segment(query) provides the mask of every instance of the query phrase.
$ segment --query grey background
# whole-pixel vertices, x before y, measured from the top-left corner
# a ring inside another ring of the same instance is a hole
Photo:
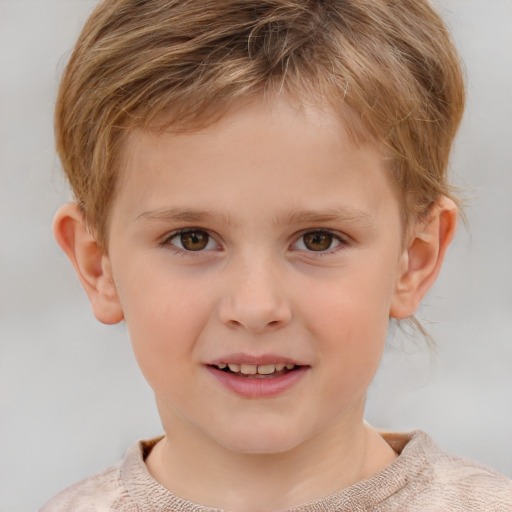
[[[117,461],[135,439],[159,434],[161,429],[151,392],[137,370],[123,326],[107,327],[97,322],[67,260],[54,243],[49,227],[56,208],[69,198],[53,149],[52,114],[58,78],[79,30],[95,0],[0,0],[0,455],[0,512],[32,511],[60,489]],[[445,0],[437,2],[454,32],[457,43],[466,63],[468,79],[468,109],[451,164],[458,184],[471,188],[472,204],[467,210],[471,232],[461,227],[438,282],[419,313],[439,345],[435,354],[428,351],[422,344],[400,336],[390,344],[377,377],[370,389],[367,420],[385,429],[402,430],[422,428],[447,450],[479,460],[512,477],[512,265],[511,260],[512,238],[512,0]]]

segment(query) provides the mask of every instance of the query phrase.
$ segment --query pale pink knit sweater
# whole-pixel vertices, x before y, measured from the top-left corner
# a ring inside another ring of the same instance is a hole
[[[400,456],[383,470],[372,477],[331,495],[294,508],[293,512],[326,512],[363,511],[368,512],[409,511],[420,512],[459,511],[512,512],[512,481],[483,465],[448,454],[437,447],[425,433],[417,431],[409,434],[383,434],[384,438]],[[39,512],[220,512],[215,509],[204,507],[180,498],[154,480],[147,470],[143,460],[154,445],[155,440],[141,442],[132,446],[123,462],[76,484],[65,490],[43,507]]]

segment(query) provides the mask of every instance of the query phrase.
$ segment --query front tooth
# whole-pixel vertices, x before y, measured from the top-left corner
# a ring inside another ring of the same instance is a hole
[[[242,364],[240,368],[240,372],[243,374],[248,375],[253,375],[257,373],[257,368],[259,368],[255,365]]]
[[[275,365],[275,369],[277,372],[281,371],[285,368],[285,364],[281,363],[279,363]]]
[[[293,364],[286,364],[285,366],[287,370],[291,370],[296,366]]]
[[[228,366],[231,372],[237,373],[240,372],[241,366],[237,364],[231,364],[233,363],[229,364],[228,365]]]
[[[265,365],[261,365],[257,367],[257,370],[258,374],[265,375],[269,375],[275,372],[276,368],[276,364],[269,364]]]

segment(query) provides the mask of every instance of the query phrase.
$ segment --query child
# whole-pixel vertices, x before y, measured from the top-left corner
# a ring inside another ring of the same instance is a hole
[[[63,77],[57,105],[56,126],[58,152],[77,200],[59,209],[53,226],[57,240],[70,259],[100,321],[111,325],[125,320],[140,368],[154,391],[166,436],[133,445],[122,463],[69,488],[46,505],[41,511],[191,511],[226,510],[244,512],[288,510],[512,510],[512,482],[490,469],[442,452],[425,433],[381,434],[363,422],[365,394],[377,368],[384,346],[389,319],[411,319],[421,300],[435,280],[457,224],[457,202],[446,180],[449,151],[462,115],[464,90],[458,57],[442,22],[425,0],[251,0],[106,0],[97,7],[85,27]]]

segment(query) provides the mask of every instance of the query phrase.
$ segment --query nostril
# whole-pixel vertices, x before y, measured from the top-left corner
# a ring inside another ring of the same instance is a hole
[[[244,300],[231,297],[225,297],[219,305],[219,317],[223,324],[232,329],[237,329],[244,328],[252,332],[262,332],[266,330],[276,330],[288,324],[292,316],[287,303],[275,301],[274,302],[259,300],[253,297]]]
[[[236,320],[232,319],[227,322],[227,325],[233,329],[244,328],[254,332],[262,332],[266,330],[272,330],[277,329],[285,324],[279,320],[274,320],[267,322],[261,322],[261,323],[254,321],[253,322],[247,321],[246,323]]]

